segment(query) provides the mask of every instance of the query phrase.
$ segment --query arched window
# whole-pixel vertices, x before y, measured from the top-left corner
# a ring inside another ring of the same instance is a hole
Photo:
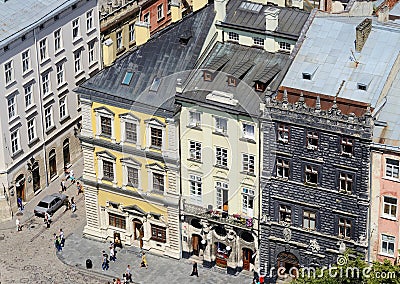
[[[56,158],[56,154],[55,149],[54,149],[50,151],[49,156],[49,164],[50,178],[54,177],[57,173]]]
[[[70,153],[69,144],[69,140],[68,138],[64,140],[63,145],[63,153],[64,167],[67,167],[70,163]]]

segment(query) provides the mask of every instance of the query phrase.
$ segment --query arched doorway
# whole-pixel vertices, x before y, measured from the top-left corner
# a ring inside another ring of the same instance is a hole
[[[16,191],[17,198],[21,198],[23,202],[24,200],[25,202],[25,178],[23,174],[20,174],[16,179],[15,183]]]
[[[63,155],[64,167],[67,167],[70,163],[70,151],[69,144],[69,140],[68,138],[64,140],[63,145]]]
[[[36,160],[33,164],[32,169],[32,174],[33,188],[34,192],[35,192],[40,189],[40,175],[39,166],[37,161]]]
[[[192,234],[192,249],[193,255],[199,256],[200,252],[202,238],[201,236],[196,234]]]
[[[285,273],[289,274],[290,269],[294,267],[297,268],[299,267],[299,263],[297,257],[293,254],[289,252],[282,252],[278,254],[277,259],[277,264],[278,268],[280,267],[284,267],[285,269]],[[293,271],[292,274],[294,273]]]
[[[53,178],[57,173],[56,156],[55,148],[49,152],[49,164],[50,178]]]
[[[143,246],[143,242],[144,232],[143,223],[139,220],[134,218],[133,223],[134,239],[139,241],[139,247],[142,248]]]
[[[252,258],[253,252],[252,250],[247,248],[243,248],[242,251],[243,266],[243,270],[251,271],[250,270],[250,265],[252,262]]]
[[[220,242],[216,242],[215,244],[215,248],[216,266],[218,266],[224,268],[228,267],[227,266],[228,251],[226,249],[226,245]]]

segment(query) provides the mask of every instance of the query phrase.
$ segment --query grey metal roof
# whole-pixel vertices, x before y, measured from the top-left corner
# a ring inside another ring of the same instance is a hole
[[[177,95],[177,99],[181,101],[196,102],[219,108],[225,109],[234,113],[240,113],[255,116],[259,115],[260,104],[265,93],[256,92],[254,88],[254,80],[260,76],[268,66],[275,69],[278,66],[281,70],[270,84],[272,89],[277,88],[280,84],[287,69],[290,63],[289,55],[282,53],[271,53],[262,49],[238,45],[231,43],[223,43],[217,42],[210,53],[201,65],[199,69],[194,72],[185,83],[184,92]],[[208,70],[209,63],[222,56],[226,56],[230,59],[222,68],[220,72],[214,73],[212,82],[205,81],[203,75],[203,70]],[[228,94],[232,94],[234,99],[238,100],[238,104],[235,106],[208,100],[205,97],[213,91],[220,91]],[[245,74],[236,87],[227,85],[227,76],[231,76],[237,69],[238,63],[249,62],[245,69],[249,66],[250,68]]]
[[[27,31],[51,18],[67,7],[75,3],[79,2],[79,0],[9,0],[5,2],[0,1],[0,44],[4,45],[13,39],[19,37]]]
[[[140,109],[157,109],[157,114],[162,115],[166,111],[175,111],[174,100],[176,78],[181,76],[177,73],[193,68],[200,54],[201,49],[214,18],[214,8],[212,4],[188,16],[180,22],[171,25],[153,36],[148,42],[120,58],[111,66],[102,70],[75,90],[93,101],[101,101],[112,105],[118,102],[133,103],[132,108]],[[186,45],[179,42],[181,35],[185,35],[189,31],[193,34]],[[127,71],[133,73],[129,85],[122,84]],[[150,90],[155,77],[160,79],[158,88],[154,91]]]
[[[399,54],[400,38],[400,25],[392,24],[381,24],[374,21],[372,25],[372,29],[361,52],[354,52],[354,57],[351,52],[354,48],[356,26],[363,21],[365,17],[317,16],[316,16],[307,33],[305,39],[283,81],[283,86],[332,96],[336,95],[342,82],[345,81],[338,95],[338,97],[371,104],[374,108],[382,92],[391,71]],[[312,74],[312,80],[306,80],[302,78],[303,71]],[[361,90],[356,86],[360,83],[367,85],[367,90]],[[355,60],[359,62],[357,66]]]
[[[273,7],[280,10],[278,17],[278,26],[275,32],[294,36],[298,37],[309,15],[308,12],[294,8],[290,8],[267,5],[256,4],[256,6],[262,8],[256,9],[243,9],[243,5],[251,2],[247,1],[230,0],[227,4],[227,14],[224,23],[239,26],[251,28],[251,29],[266,32],[266,21],[264,11],[269,7]]]

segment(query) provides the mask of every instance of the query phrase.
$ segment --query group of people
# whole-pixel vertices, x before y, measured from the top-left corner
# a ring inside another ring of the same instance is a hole
[[[61,230],[60,228],[58,236],[55,232],[53,235],[54,239],[54,244],[57,251],[61,251],[64,246],[65,240],[64,233],[62,229]]]
[[[116,260],[116,248],[115,243],[111,242],[110,241],[109,252],[109,257],[108,255],[103,249],[102,254],[102,271],[110,269],[109,268],[109,262],[111,261],[115,262]]]

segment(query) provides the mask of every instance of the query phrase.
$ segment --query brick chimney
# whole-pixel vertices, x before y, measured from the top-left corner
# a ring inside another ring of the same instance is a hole
[[[269,7],[266,8],[264,12],[266,23],[266,30],[271,31],[275,31],[275,30],[278,26],[278,17],[280,10],[277,8],[269,6]]]
[[[139,46],[145,43],[149,40],[150,36],[150,24],[145,22],[139,21],[138,20],[135,24],[135,33],[136,45]]]
[[[389,6],[387,5],[385,5],[377,11],[378,17],[378,22],[387,22],[389,19]]]
[[[355,50],[360,53],[371,31],[372,27],[372,20],[368,18],[366,19],[364,19],[356,28],[356,37]]]
[[[217,21],[221,21],[221,22],[225,21],[226,13],[226,6],[227,0],[215,0],[214,8],[216,12],[215,20]]]
[[[171,22],[173,23],[178,21],[182,19],[182,13],[180,5],[179,0],[171,0]]]

